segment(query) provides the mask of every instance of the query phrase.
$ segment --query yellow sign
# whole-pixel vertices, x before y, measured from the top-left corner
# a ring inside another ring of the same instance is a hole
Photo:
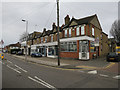
[[[90,49],[94,49],[94,47],[90,47]]]

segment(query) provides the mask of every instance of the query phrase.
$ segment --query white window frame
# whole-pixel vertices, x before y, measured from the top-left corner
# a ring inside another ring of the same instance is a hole
[[[80,34],[80,27],[76,27],[76,35],[79,36]]]
[[[71,37],[71,32],[72,34],[71,29],[71,27],[69,30],[69,37]]]
[[[47,37],[45,37],[45,42],[47,42]]]
[[[92,28],[92,34],[94,37],[95,34],[95,30],[93,26]]]
[[[67,29],[65,29],[65,37],[67,37]]]
[[[53,35],[51,35],[51,42],[53,42]]]
[[[43,37],[41,37],[41,43],[43,43]]]
[[[82,26],[81,27],[81,35],[85,35],[85,29],[84,25]]]

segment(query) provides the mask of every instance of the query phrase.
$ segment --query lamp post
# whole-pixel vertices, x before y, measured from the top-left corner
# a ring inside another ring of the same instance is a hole
[[[27,61],[27,41],[28,37],[27,39],[28,27],[28,21],[27,20],[23,20],[21,21],[26,22],[26,39],[25,52],[25,61]]]

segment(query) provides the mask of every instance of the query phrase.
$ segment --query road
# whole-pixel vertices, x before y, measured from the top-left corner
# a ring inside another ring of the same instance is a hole
[[[118,80],[110,77],[104,77],[97,74],[84,73],[81,71],[77,72],[79,71],[66,70],[58,68],[41,65],[35,64],[37,63],[26,62],[20,59],[7,54],[5,54],[6,60],[3,60],[2,63],[2,88],[44,88],[53,89],[55,90],[61,88],[118,88]]]

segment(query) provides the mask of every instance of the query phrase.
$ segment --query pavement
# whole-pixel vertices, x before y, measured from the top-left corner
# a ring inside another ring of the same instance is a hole
[[[111,62],[107,62],[106,59],[106,57],[101,57],[96,59],[86,60],[88,61],[80,60],[74,60],[64,59],[60,59],[60,66],[58,66],[58,63],[57,58],[40,57],[34,58],[36,57],[27,56],[27,62],[30,62],[39,64],[46,65],[48,66],[61,68],[66,69],[74,69],[89,70],[97,70],[102,71],[100,70],[105,71],[109,71],[114,73],[118,73],[118,63]],[[19,58],[23,60],[25,60],[25,56],[21,56],[12,54],[8,54],[13,56],[15,56],[13,57]]]

